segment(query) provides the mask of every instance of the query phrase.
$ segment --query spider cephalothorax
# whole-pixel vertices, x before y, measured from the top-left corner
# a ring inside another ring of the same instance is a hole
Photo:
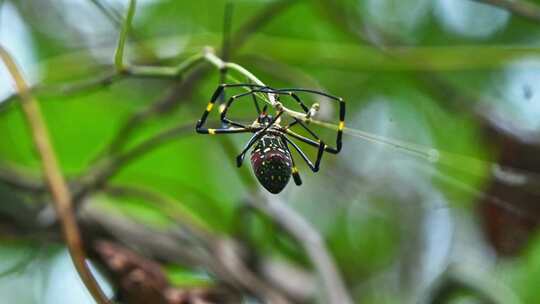
[[[341,150],[345,115],[345,104],[342,99],[325,93],[306,89],[273,89],[269,87],[251,84],[222,84],[216,90],[196,126],[196,131],[202,134],[249,133],[254,133],[242,151],[237,157],[237,167],[241,166],[247,152],[252,148],[251,161],[254,173],[260,183],[270,192],[275,194],[281,192],[292,176],[296,185],[302,185],[301,180],[289,147],[292,146],[305,161],[313,172],[318,172],[324,151],[336,154]],[[254,94],[268,94],[274,96],[277,101],[280,95],[289,95],[301,106],[307,119],[311,118],[318,109],[318,105],[308,108],[297,95],[299,91],[324,96],[339,103],[339,122],[336,140],[336,147],[331,147],[327,145],[300,119],[293,117],[291,122],[284,126],[280,125],[280,116],[284,113],[278,101],[275,116],[270,115],[266,112],[267,106],[261,111]],[[258,114],[257,119],[250,125],[237,122],[227,118],[227,111],[235,100],[248,95],[252,95]],[[241,87],[248,89],[247,92],[231,96],[226,102],[220,106],[220,117],[223,127],[214,129],[203,127],[215,103],[226,88]],[[317,148],[317,157],[314,164],[305,154],[288,136]],[[289,130],[293,125],[298,125],[307,131],[313,138],[309,138],[298,134]]]

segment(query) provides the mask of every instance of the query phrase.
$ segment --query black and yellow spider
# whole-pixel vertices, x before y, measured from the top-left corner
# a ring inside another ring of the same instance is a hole
[[[345,103],[342,98],[337,97],[321,92],[313,90],[296,88],[284,89],[275,89],[265,86],[250,84],[222,84],[216,89],[201,118],[196,125],[196,132],[203,134],[254,133],[236,159],[238,168],[242,165],[245,155],[251,147],[256,146],[251,153],[251,162],[255,175],[264,188],[275,195],[283,190],[292,175],[296,185],[302,184],[297,168],[292,157],[289,145],[293,147],[304,160],[313,172],[318,172],[324,151],[335,154],[340,153],[342,146],[342,135],[345,124]],[[298,95],[301,92],[321,95],[339,103],[339,121],[335,147],[328,146],[300,119],[293,117],[291,122],[284,126],[280,125],[280,116],[284,113],[278,103],[275,116],[268,114],[266,105],[261,111],[254,94],[271,94],[277,98],[281,95],[291,96],[299,105],[305,113],[308,118],[312,113]],[[235,100],[248,95],[252,95],[258,115],[257,119],[250,125],[245,124],[230,120],[227,116],[229,108]],[[225,89],[235,87],[247,88],[247,92],[234,95],[229,98],[225,104],[220,106],[222,127],[213,129],[203,127],[209,114]],[[317,156],[314,164],[306,155],[288,136],[318,148]],[[299,125],[311,135],[313,139],[297,134],[289,129],[294,125]]]

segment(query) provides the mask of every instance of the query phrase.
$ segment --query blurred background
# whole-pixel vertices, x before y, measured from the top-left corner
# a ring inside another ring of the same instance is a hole
[[[179,66],[211,47],[219,57],[240,64],[269,86],[311,88],[342,97],[347,101],[347,128],[340,155],[324,154],[320,172],[314,173],[295,155],[304,184],[298,188],[292,181],[279,196],[264,194],[247,161],[242,168],[236,168],[235,157],[250,137],[246,135],[196,135],[194,127],[221,79],[218,69],[201,59],[172,77],[155,74],[143,76],[116,72],[112,60],[129,1],[115,0],[0,0],[0,43],[14,56],[38,99],[60,164],[72,191],[86,251],[104,291],[121,303],[279,303],[278,298],[294,303],[331,303],[328,294],[342,282],[353,303],[540,303],[540,237],[537,224],[540,218],[540,42],[540,1],[405,0],[217,1],[139,0],[127,42],[125,62],[131,66]],[[31,137],[8,72],[0,65],[0,303],[94,303],[75,272],[61,236]],[[300,237],[283,211],[300,216],[303,231],[315,233],[315,250]],[[257,118],[250,102],[236,108],[248,121]],[[326,255],[337,271],[337,280],[316,261]],[[246,78],[231,70],[227,83],[244,82]],[[228,2],[230,31],[224,30]],[[267,206],[285,206],[282,211]]]

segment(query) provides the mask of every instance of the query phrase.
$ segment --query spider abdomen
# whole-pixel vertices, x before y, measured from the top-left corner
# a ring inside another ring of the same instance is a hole
[[[261,184],[270,192],[275,194],[281,192],[288,182],[290,178],[292,170],[292,163],[291,156],[283,140],[278,136],[267,134],[261,138],[251,153],[251,162],[255,175]]]

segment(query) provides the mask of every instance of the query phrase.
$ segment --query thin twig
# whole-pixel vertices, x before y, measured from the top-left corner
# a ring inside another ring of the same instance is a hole
[[[21,105],[26,118],[32,132],[32,136],[37,150],[42,162],[41,162],[48,185],[52,195],[54,204],[62,225],[62,230],[73,262],[83,282],[88,290],[96,301],[101,304],[105,304],[110,303],[90,271],[86,262],[84,249],[78,226],[74,214],[71,203],[71,197],[69,190],[60,170],[53,148],[50,142],[48,133],[45,122],[41,114],[37,101],[30,93],[26,82],[9,53],[0,45],[0,56],[11,75],[15,83],[16,88],[21,98]]]
[[[522,0],[470,0],[473,1],[483,3],[498,7],[507,10],[517,16],[519,16],[534,22],[540,22],[540,6],[530,2]]]
[[[186,72],[195,67],[203,58],[202,51],[187,58],[178,65],[169,67],[153,66],[126,66],[122,72],[113,71],[106,72],[102,75],[97,77],[60,85],[43,86],[39,85],[28,88],[32,93],[41,94],[46,97],[67,96],[89,92],[109,86],[116,82],[126,78],[171,78],[180,79],[184,76]],[[9,105],[19,97],[19,93],[13,93],[2,101],[0,101],[0,112],[4,111]]]
[[[128,6],[127,13],[123,23],[120,35],[118,40],[118,44],[115,52],[114,61],[115,67],[118,72],[123,72],[124,68],[124,51],[125,45],[129,31],[135,11],[136,4],[136,0],[130,0]]]

